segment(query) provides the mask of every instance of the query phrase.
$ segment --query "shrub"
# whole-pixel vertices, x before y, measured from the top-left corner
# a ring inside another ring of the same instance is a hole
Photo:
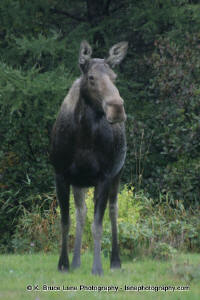
[[[168,244],[161,242],[160,242],[156,244],[155,248],[153,248],[152,253],[153,258],[159,259],[162,260],[168,260],[173,258],[177,251],[173,247]]]
[[[71,77],[63,65],[59,67],[54,72],[50,71],[42,72],[34,67],[27,71],[13,68],[0,62],[0,87],[1,91],[0,98],[0,132],[1,140],[0,163],[0,186],[1,190],[0,203],[0,207],[1,229],[2,233],[6,233],[6,237],[2,234],[0,237],[0,243],[3,244],[7,238],[7,233],[13,234],[13,228],[23,212],[23,206],[31,212],[31,204],[35,208],[35,203],[29,200],[38,197],[38,193],[42,194],[49,190],[53,183],[53,174],[48,159],[50,134],[53,122],[60,103],[71,83]]]
[[[187,207],[199,203],[200,195],[199,183],[200,159],[199,153],[200,137],[199,115],[200,111],[199,100],[200,74],[199,70],[200,60],[199,34],[186,34],[184,41],[178,43],[168,38],[161,38],[155,41],[155,50],[150,60],[148,61],[153,69],[153,77],[150,81],[150,88],[155,97],[154,124],[154,131],[152,151],[161,152],[157,156],[157,166],[155,166],[155,170],[153,186],[159,186],[161,194],[170,192],[177,199],[182,199]]]
[[[199,209],[186,211],[181,201],[175,201],[169,197],[165,197],[165,202],[163,198],[155,205],[153,200],[140,192],[135,193],[133,189],[125,185],[119,194],[118,198],[119,212],[118,217],[119,239],[119,243],[121,254],[130,257],[149,255],[159,259],[169,259],[175,254],[175,249],[185,251],[199,251],[200,247],[200,230]],[[25,209],[15,230],[12,240],[12,247],[15,252],[22,252],[53,251],[58,248],[60,241],[60,211],[58,206],[56,209],[55,194],[51,193],[36,196],[41,200],[41,205],[36,205],[34,210],[30,211]],[[92,250],[93,242],[91,231],[91,225],[93,221],[93,211],[94,207],[93,200],[93,189],[89,189],[87,193],[86,204],[88,209],[85,227],[83,237],[83,244],[82,251],[88,249]],[[105,256],[109,255],[111,248],[111,230],[108,208],[105,213],[103,224],[102,249]],[[72,251],[75,237],[75,208],[72,194],[70,197],[70,206],[71,226],[69,236],[69,247]],[[50,201],[52,202],[50,209],[44,209],[45,205]],[[174,209],[171,204],[172,200],[174,203]],[[35,202],[38,203],[38,198]]]
[[[41,205],[37,204],[37,198],[36,203],[34,210],[30,211],[24,207],[23,214],[19,220],[12,238],[12,247],[14,252],[20,253],[29,252],[31,253],[41,251],[47,252],[54,251],[58,246],[60,238],[59,229],[60,223],[60,219],[56,211],[56,203],[55,194],[46,194],[42,195],[37,195],[41,202]],[[45,208],[45,203],[51,199],[51,206],[47,211]]]

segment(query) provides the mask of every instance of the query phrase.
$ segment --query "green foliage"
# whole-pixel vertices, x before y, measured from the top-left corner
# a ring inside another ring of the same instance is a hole
[[[199,97],[198,93],[200,84],[199,70],[200,62],[199,35],[187,35],[185,44],[180,46],[166,38],[162,40],[156,41],[156,49],[150,61],[154,69],[154,77],[151,82],[151,88],[157,96],[156,104],[157,104],[156,110],[155,123],[157,123],[156,137],[153,139],[154,143],[154,147],[160,148],[160,159],[163,165],[162,174],[161,178],[156,181],[160,183],[160,189],[162,193],[171,191],[175,198],[183,199],[187,205],[192,202],[198,201],[200,194],[199,183],[200,149],[199,104]]]
[[[163,260],[167,260],[172,259],[177,252],[176,249],[175,249],[171,246],[165,243],[161,242],[159,243],[158,243],[152,251],[152,256],[157,259]]]
[[[1,158],[0,165],[1,182],[0,186],[2,190],[0,201],[1,205],[1,228],[3,232],[8,231],[12,232],[13,228],[17,221],[17,217],[21,214],[23,206],[30,209],[29,205],[34,206],[34,203],[28,200],[40,191],[41,194],[50,189],[53,184],[53,175],[50,167],[48,158],[49,146],[49,139],[52,126],[54,120],[61,100],[65,96],[66,90],[71,84],[71,76],[64,66],[59,67],[53,71],[42,72],[37,68],[33,68],[28,71],[13,68],[3,63],[0,66],[0,74],[1,78],[0,83],[0,99],[1,127],[0,131],[1,137],[1,150],[0,154]]]
[[[40,205],[36,205],[34,211],[32,212],[25,208],[23,209],[23,213],[16,227],[11,243],[12,248],[15,252],[19,253],[23,253],[27,252],[32,253],[37,252],[42,250],[45,252],[52,252],[58,248],[60,237],[59,233],[60,225],[59,219],[57,216],[55,208],[56,199],[54,194],[45,194],[41,196],[39,194],[35,202],[40,202]],[[53,201],[49,210],[44,209],[46,202],[50,199]],[[29,200],[32,201],[32,199]]]
[[[167,198],[156,205],[151,198],[147,198],[143,193],[137,193],[125,186],[119,194],[118,208],[119,207],[118,219],[119,237],[119,243],[121,255],[130,257],[143,256],[148,256],[164,260],[172,258],[176,251],[175,249],[187,251],[199,251],[200,247],[200,229],[199,210],[195,211],[186,211],[181,201],[176,201],[175,208],[171,208],[171,199]],[[45,194],[41,197],[39,194],[35,200],[37,204],[39,199],[42,205],[37,205],[33,211],[24,210],[19,222],[12,237],[11,246],[15,252],[24,252],[53,251],[58,248],[60,237],[59,222],[60,224],[60,212],[59,208],[55,209],[55,195],[53,194]],[[91,231],[91,227],[93,220],[93,212],[94,208],[93,201],[93,189],[89,189],[86,198],[86,204],[88,209],[83,238],[83,251],[93,248],[93,241]],[[102,249],[105,256],[109,255],[111,248],[111,229],[108,208],[104,217],[102,241]],[[70,200],[70,210],[71,226],[69,234],[69,245],[71,251],[73,249],[75,234],[75,208],[72,194]],[[43,210],[49,200],[51,200],[52,204],[50,209]]]

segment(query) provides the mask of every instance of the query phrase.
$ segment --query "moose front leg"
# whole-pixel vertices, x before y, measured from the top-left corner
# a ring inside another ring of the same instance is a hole
[[[62,242],[61,252],[58,264],[58,270],[61,271],[68,271],[69,269],[68,247],[68,234],[70,225],[69,208],[69,194],[70,188],[69,184],[67,185],[65,181],[63,176],[57,174],[56,177],[56,188],[57,196],[59,203],[60,207],[61,219]]]
[[[96,186],[95,191],[95,197],[94,202],[95,206],[94,211],[94,221],[92,225],[92,231],[94,243],[94,253],[93,262],[92,273],[96,275],[102,275],[103,273],[101,258],[101,244],[102,230],[102,226],[103,218],[108,199],[109,185],[108,183],[100,183]]]
[[[111,222],[112,236],[112,249],[110,261],[110,266],[112,269],[115,268],[120,268],[121,266],[121,264],[119,256],[118,237],[117,222],[118,209],[117,200],[117,196],[119,184],[119,177],[121,176],[117,176],[113,181],[110,191],[109,196],[109,213]]]

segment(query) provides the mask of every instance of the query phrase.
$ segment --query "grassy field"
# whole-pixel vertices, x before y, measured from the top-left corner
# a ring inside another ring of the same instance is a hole
[[[80,269],[67,273],[60,273],[56,270],[58,255],[49,254],[5,255],[0,255],[0,299],[8,300],[12,299],[19,300],[30,299],[28,300],[57,299],[121,299],[162,299],[187,300],[185,299],[200,300],[200,254],[179,254],[171,261],[166,262],[147,259],[141,259],[129,261],[123,261],[122,269],[113,271],[109,270],[109,262],[108,258],[103,258],[104,276],[100,277],[93,276],[91,273],[92,257],[92,253],[85,253],[82,257],[82,265]],[[124,286],[137,286],[150,288],[163,287],[189,287],[189,291],[137,291],[126,291]],[[81,285],[90,288],[102,288],[111,287],[113,291],[90,291],[80,290]],[[47,286],[57,288],[57,291],[52,291],[46,290]],[[114,292],[114,286],[118,290]],[[27,286],[32,290],[28,291]]]

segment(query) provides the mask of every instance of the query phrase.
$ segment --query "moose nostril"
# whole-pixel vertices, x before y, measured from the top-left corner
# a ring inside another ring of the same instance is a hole
[[[117,98],[119,99],[110,99],[107,101],[106,102],[108,106],[109,106],[118,107],[116,106],[122,107],[124,103],[123,99],[121,98]]]

